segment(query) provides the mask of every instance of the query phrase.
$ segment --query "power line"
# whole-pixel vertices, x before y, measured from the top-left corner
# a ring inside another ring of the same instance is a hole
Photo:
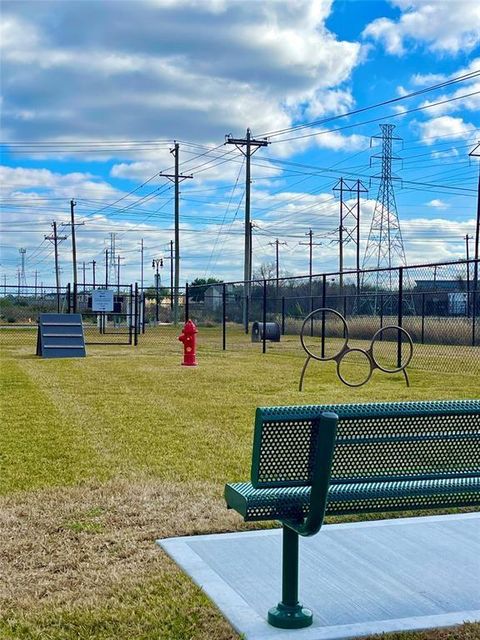
[[[402,101],[435,90],[461,82],[472,79],[480,75],[480,70],[476,70],[463,75],[410,93],[402,96],[398,96],[378,103],[326,118],[301,124],[286,128],[258,134],[263,137],[272,137],[286,133],[324,124],[343,118],[358,114],[366,111]]]
[[[292,137],[280,140],[272,141],[271,144],[276,144],[329,134],[348,129],[378,122],[388,119],[402,117],[409,114],[421,111],[469,97],[480,94],[480,91],[475,91],[470,93],[436,102],[407,110],[400,113],[385,115],[358,123],[347,125],[333,129],[327,129],[308,134]]]

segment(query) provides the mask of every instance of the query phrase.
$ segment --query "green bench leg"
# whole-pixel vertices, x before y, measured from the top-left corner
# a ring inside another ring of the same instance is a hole
[[[298,600],[298,568],[299,546],[299,534],[284,524],[283,530],[282,567],[282,601],[277,606],[270,609],[268,613],[268,622],[273,626],[288,629],[304,628],[312,624],[313,615],[311,611],[302,607]]]

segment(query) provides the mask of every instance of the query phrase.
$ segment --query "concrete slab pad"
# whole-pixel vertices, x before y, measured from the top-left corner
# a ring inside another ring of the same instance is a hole
[[[387,632],[452,626],[468,621],[480,621],[480,513],[474,513],[326,525],[316,537],[300,539],[300,601],[314,612],[314,624],[306,629],[290,631],[272,628],[266,621],[267,610],[278,603],[281,593],[281,529],[248,532],[163,539],[157,542],[209,596],[238,632],[249,640],[333,640]]]

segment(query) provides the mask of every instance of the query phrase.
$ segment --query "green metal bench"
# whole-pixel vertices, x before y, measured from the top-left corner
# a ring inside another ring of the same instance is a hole
[[[280,628],[301,628],[312,624],[312,613],[298,602],[298,536],[312,536],[320,530],[325,515],[331,515],[468,506],[480,504],[480,400],[450,401],[355,404],[260,408],[256,410],[251,478],[251,482],[226,484],[225,491],[227,506],[239,512],[246,521],[279,520],[283,526],[282,575],[282,601],[268,612],[268,623]]]

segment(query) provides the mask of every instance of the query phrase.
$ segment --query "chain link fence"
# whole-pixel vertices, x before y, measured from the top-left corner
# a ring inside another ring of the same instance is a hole
[[[251,349],[279,355],[302,352],[299,337],[305,317],[315,309],[326,307],[339,312],[347,321],[350,346],[367,349],[375,333],[384,327],[395,325],[402,327],[410,334],[415,347],[413,366],[440,371],[452,370],[452,353],[467,367],[480,369],[480,293],[478,261],[460,261],[381,270],[344,273],[330,273],[304,277],[292,277],[248,282],[235,282],[188,288],[187,314],[201,327],[218,327],[218,347],[227,350]],[[328,332],[328,339],[344,339],[344,324],[321,328],[312,324],[311,333]],[[272,331],[274,336],[280,335],[279,341],[269,339],[268,330],[263,332],[263,325],[276,324],[279,331]],[[397,339],[395,332],[383,331],[380,337],[384,344]],[[254,331],[258,325],[260,329],[260,336]]]
[[[0,294],[0,345],[27,345],[34,349],[38,314],[44,312],[71,312],[75,310],[82,314],[87,343],[102,345],[113,344],[178,350],[178,337],[185,318],[192,318],[199,328],[199,349],[214,351],[258,351],[273,355],[303,355],[299,338],[304,318],[315,309],[328,307],[342,314],[347,322],[350,347],[368,348],[376,331],[390,325],[399,325],[409,332],[415,347],[412,366],[440,371],[451,370],[453,360],[461,363],[465,370],[480,370],[480,294],[478,261],[460,261],[381,270],[324,274],[246,282],[229,282],[185,287],[177,291],[162,287],[139,288],[135,285],[118,285],[114,287],[114,308],[112,313],[99,314],[92,311],[93,285],[85,285],[75,291],[68,284],[65,288],[5,286]],[[321,337],[344,344],[344,326],[340,323],[318,325],[312,322],[309,331],[311,337]],[[386,331],[381,335],[386,349],[395,338]],[[273,338],[262,330],[273,324]]]

